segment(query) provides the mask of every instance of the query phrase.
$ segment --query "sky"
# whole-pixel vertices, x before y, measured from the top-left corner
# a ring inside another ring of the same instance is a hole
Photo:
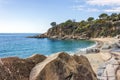
[[[120,0],[0,0],[0,33],[43,33],[47,31],[51,26],[50,24],[51,22],[55,22],[58,24],[67,20],[70,19],[72,20],[73,19],[77,21],[85,20],[89,17],[93,17],[98,18],[98,16],[102,13],[109,13],[107,14],[116,13],[120,13]]]

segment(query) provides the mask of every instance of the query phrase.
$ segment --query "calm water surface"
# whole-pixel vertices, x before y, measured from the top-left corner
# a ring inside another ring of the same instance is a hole
[[[35,35],[37,34],[11,34],[3,33],[5,34],[0,34],[0,57],[16,56],[23,58],[25,58],[31,56],[33,54],[39,54],[48,55],[58,52],[64,51],[66,52],[70,52],[74,53],[75,52],[79,49],[84,49],[84,48],[92,46],[94,43],[95,45],[95,42],[84,40],[55,40],[44,38],[46,39],[41,39],[29,38],[25,38],[28,36]]]

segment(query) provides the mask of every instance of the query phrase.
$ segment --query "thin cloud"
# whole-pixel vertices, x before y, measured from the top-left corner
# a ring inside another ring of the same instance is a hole
[[[120,7],[114,7],[116,8],[108,9],[104,10],[104,12],[116,12],[114,13],[120,12]]]
[[[90,12],[100,12],[100,10],[96,8],[88,8],[87,11]]]
[[[96,8],[90,8],[80,5],[76,5],[78,6],[73,6],[73,9],[78,11],[82,11],[91,12],[99,12],[100,10]]]
[[[85,9],[85,6],[79,5],[77,5],[72,7],[74,8],[72,9],[76,10],[80,10],[80,11]]]
[[[81,11],[94,12],[112,12],[110,13],[115,12],[117,13],[120,12],[120,0],[77,0],[74,2],[77,2],[77,5],[73,7],[75,10]],[[84,3],[79,3],[82,1]]]
[[[120,0],[87,0],[86,3],[90,5],[94,5],[103,6],[117,6],[115,5],[120,6]]]

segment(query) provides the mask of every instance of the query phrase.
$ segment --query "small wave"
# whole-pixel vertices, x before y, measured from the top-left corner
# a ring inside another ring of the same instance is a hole
[[[91,46],[84,48],[77,48],[76,51],[67,51],[68,53],[72,55],[77,54],[86,54],[88,52],[86,51],[93,48],[99,43],[95,42],[96,43]]]

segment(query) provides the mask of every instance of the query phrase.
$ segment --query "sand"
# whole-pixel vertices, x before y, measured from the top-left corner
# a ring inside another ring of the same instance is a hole
[[[114,38],[93,38],[90,40],[99,41],[100,41],[104,43],[112,44],[118,41],[120,39]]]
[[[101,64],[106,63],[104,62],[108,60],[112,57],[111,56],[109,53],[99,52],[101,53],[88,54],[85,55],[88,59],[91,64],[92,67],[95,73],[97,73],[97,71],[100,65],[103,65]]]
[[[102,46],[100,47],[100,52],[99,53],[93,53],[93,54],[85,54],[85,56],[86,56],[91,64],[91,65],[95,73],[97,73],[97,71],[100,65],[104,64],[106,61],[110,60],[112,58],[112,55],[110,54],[110,50],[108,49],[108,50],[102,50],[101,48],[102,48],[103,45],[105,45],[105,44],[110,44],[110,45],[113,44],[119,40],[115,38],[94,38],[90,40],[93,40],[93,41],[100,41],[102,43],[96,46],[96,47],[100,45]],[[102,45],[101,44],[102,44]]]
[[[89,54],[85,55],[88,59],[95,73],[97,73],[97,70],[100,65],[104,63],[104,59],[103,61],[102,57],[100,53],[96,54]]]

